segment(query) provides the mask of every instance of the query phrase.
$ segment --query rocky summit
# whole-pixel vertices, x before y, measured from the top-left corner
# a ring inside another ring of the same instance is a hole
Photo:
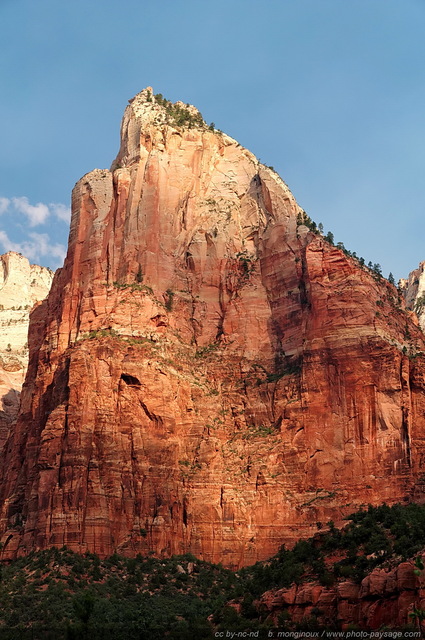
[[[269,557],[282,545],[312,534],[330,519],[337,523],[363,505],[424,499],[422,479],[425,427],[425,338],[395,286],[325,239],[298,204],[282,179],[229,136],[205,124],[195,106],[169,102],[148,88],[131,100],[123,117],[120,151],[110,170],[93,170],[74,186],[68,253],[63,268],[56,273],[48,299],[32,312],[29,337],[30,360],[19,417],[8,439],[2,468],[0,529],[5,559],[54,545],[80,552],[169,555],[190,552],[203,559],[236,568]]]

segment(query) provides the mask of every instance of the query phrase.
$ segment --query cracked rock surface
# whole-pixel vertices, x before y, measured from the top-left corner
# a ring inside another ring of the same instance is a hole
[[[170,555],[187,552],[235,568],[271,556],[281,545],[313,534],[317,521],[337,523],[364,504],[394,503],[410,496],[423,497],[419,477],[424,455],[425,374],[424,337],[393,286],[296,221],[301,210],[283,180],[230,137],[201,124],[177,125],[171,109],[157,102],[148,88],[131,101],[124,114],[120,151],[110,170],[94,170],[79,181],[74,189],[68,254],[63,269],[57,271],[49,297],[32,314],[29,339],[30,359],[19,418],[8,439],[2,473],[0,525],[5,558],[53,545],[65,545],[78,552]]]

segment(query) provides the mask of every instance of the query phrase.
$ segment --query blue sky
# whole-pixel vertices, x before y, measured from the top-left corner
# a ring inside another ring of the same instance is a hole
[[[17,249],[34,261],[54,268],[60,265],[67,244],[69,199],[74,183],[90,169],[109,167],[118,149],[120,120],[128,99],[149,85],[173,101],[180,99],[198,106],[207,121],[228,133],[278,171],[308,214],[350,249],[398,277],[406,276],[425,256],[425,197],[423,188],[425,164],[425,2],[421,0],[235,0],[161,0],[125,0],[120,4],[107,0],[74,0],[70,3],[47,0],[0,0],[2,35],[0,63],[0,252]]]

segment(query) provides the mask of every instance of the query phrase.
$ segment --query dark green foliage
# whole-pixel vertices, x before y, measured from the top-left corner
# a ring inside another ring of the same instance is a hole
[[[325,239],[329,244],[333,245],[334,243],[334,236],[332,232],[328,231],[328,232],[325,237]]]
[[[116,640],[135,638],[163,639],[172,628],[172,638],[188,638],[213,639],[216,630],[246,631],[267,630],[265,615],[255,602],[266,591],[313,579],[328,587],[337,581],[350,579],[359,582],[376,566],[393,566],[398,562],[418,555],[425,546],[425,506],[412,504],[374,507],[352,514],[343,530],[337,529],[331,520],[313,538],[299,541],[292,549],[281,548],[268,562],[259,562],[236,573],[197,559],[189,554],[168,559],[145,557],[126,558],[115,554],[103,560],[94,554],[78,555],[65,548],[45,550],[3,565],[0,586],[0,637],[18,638],[21,629],[27,631],[33,639],[89,638],[94,640],[112,637]],[[318,629],[321,612],[315,608],[299,627]],[[281,625],[289,629],[295,629],[285,611],[279,617]],[[412,573],[422,575],[424,564],[417,556]],[[232,600],[240,603],[240,613],[229,604]],[[10,635],[1,635],[6,625],[10,630]],[[423,615],[418,608],[416,619]]]
[[[94,594],[88,590],[84,590],[73,597],[72,604],[76,618],[80,621],[85,625],[87,625],[93,613],[94,608],[96,599]]]
[[[409,617],[413,618],[412,619],[417,621],[419,625],[419,628],[421,628],[421,624],[425,619],[425,610],[417,607],[415,606],[413,609],[413,611],[409,613]]]
[[[356,512],[347,519],[352,521],[342,530],[337,529],[332,521],[328,522],[329,531],[316,534],[314,538],[298,542],[292,550],[287,550],[283,546],[278,554],[266,564],[258,563],[239,572],[244,576],[251,577],[246,582],[251,593],[258,597],[262,592],[273,587],[280,588],[289,586],[291,582],[298,582],[309,577],[318,579],[323,586],[330,586],[339,578],[350,578],[359,582],[375,567],[389,562],[395,558],[408,559],[425,547],[425,506],[412,504],[406,506],[402,505],[374,507],[369,507],[367,511]],[[332,564],[327,561],[327,555],[339,552],[343,559]]]
[[[352,521],[347,530],[347,535],[362,535],[364,540],[374,541],[369,553],[384,551],[387,556],[391,554],[401,555],[404,560],[413,556],[425,545],[425,507],[417,504],[389,506],[385,504],[379,507],[369,507],[367,511],[358,512],[349,516]]]
[[[197,349],[195,354],[195,358],[204,358],[213,355],[215,355],[220,345],[217,343],[211,343],[209,344],[204,346]]]
[[[88,333],[85,337],[89,339],[93,339],[105,337],[119,337],[119,335],[115,329],[111,328],[104,328],[106,329],[93,330]]]
[[[117,640],[133,637],[161,639],[173,628],[173,638],[195,637],[205,639],[213,638],[211,625],[207,619],[218,607],[222,607],[227,600],[241,593],[237,591],[238,581],[233,572],[199,560],[189,554],[165,560],[141,557],[125,558],[115,554],[104,560],[93,554],[77,555],[64,548],[46,550],[20,559],[9,565],[2,565],[4,579],[0,584],[0,638],[5,624],[11,629],[10,639],[20,637],[18,629],[32,629],[28,638],[86,638],[96,639],[113,637]],[[187,565],[192,562],[195,566],[193,573],[189,574]],[[180,564],[186,572],[181,574],[176,568]]]
[[[155,95],[155,102],[164,107],[168,119],[168,123],[179,127],[193,128],[194,127],[206,127],[206,124],[200,112],[196,111],[192,113],[189,109],[178,104],[174,104],[165,98],[160,93]]]
[[[171,289],[167,289],[166,294],[165,307],[167,311],[171,312],[173,308],[174,295],[175,295],[173,291]]]
[[[416,567],[414,571],[415,575],[420,576],[421,576],[422,572],[424,571],[425,567],[424,563],[421,557],[417,557],[415,560],[415,567]]]
[[[304,225],[308,227],[314,233],[318,234],[320,232],[319,231],[315,222],[310,218],[305,211],[303,211],[298,213],[297,218],[297,224],[300,225]]]
[[[382,277],[382,271],[381,267],[379,263],[375,263],[372,268],[373,272],[375,273],[378,278],[378,279]]]
[[[125,283],[114,282],[113,284],[114,288],[121,289],[128,289],[132,291],[133,292],[138,291],[142,292],[153,295],[153,291],[152,288],[146,285],[141,284],[137,283],[133,283],[129,284]]]
[[[143,282],[143,274],[141,265],[139,265],[139,268],[135,277],[136,282],[140,284]]]
[[[391,271],[388,276],[388,282],[393,285],[395,286],[395,280],[393,275]]]
[[[236,253],[236,258],[238,261],[239,266],[242,273],[242,280],[241,284],[250,276],[255,269],[256,262],[256,258],[255,258],[246,251]]]
[[[276,432],[273,426],[269,425],[259,424],[261,425],[248,425],[246,430],[241,436],[243,440],[249,440],[261,437],[266,437]]]
[[[414,305],[414,310],[417,314],[421,313],[425,305],[425,294],[423,294],[417,298]]]
[[[256,385],[259,386],[263,384],[276,382],[286,376],[299,375],[302,371],[302,356],[291,360],[288,360],[277,362],[274,371],[269,371],[262,365],[257,363],[252,366],[252,370],[255,371],[257,376],[256,381]]]

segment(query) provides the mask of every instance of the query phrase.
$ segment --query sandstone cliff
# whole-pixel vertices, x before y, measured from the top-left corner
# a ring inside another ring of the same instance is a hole
[[[33,312],[29,337],[30,365],[23,391],[20,416],[8,442],[1,487],[1,530],[5,558],[48,546],[65,544],[77,551],[171,554],[188,551],[209,560],[236,567],[270,556],[282,544],[313,533],[316,521],[336,520],[366,503],[397,502],[412,493],[422,464],[425,427],[424,336],[406,312],[395,288],[301,224],[304,215],[283,180],[230,137],[205,126],[196,108],[166,103],[146,89],[128,105],[123,119],[120,151],[110,170],[96,170],[83,177],[74,189],[69,247],[63,270],[58,270],[48,299]]]
[[[425,262],[421,262],[418,267],[410,273],[407,279],[402,279],[400,282],[401,289],[403,292],[407,308],[416,312],[418,317],[420,326],[423,331],[425,330]]]
[[[421,581],[414,573],[415,565],[412,561],[400,563],[392,569],[377,568],[364,578],[360,585],[350,580],[340,581],[333,586],[325,587],[316,582],[311,582],[300,585],[292,585],[289,589],[269,590],[256,602],[256,606],[276,624],[287,617],[295,624],[311,620],[322,628],[335,627],[344,630],[355,628],[367,629],[400,628],[413,622],[410,614],[416,609],[423,610],[425,606],[425,589]]]
[[[14,252],[10,252],[0,256],[0,402],[0,450],[2,449],[10,427],[18,414],[20,393],[24,381],[28,362],[28,330],[30,310],[38,302],[44,299],[48,294],[54,274],[50,269],[36,265],[31,265],[26,257]]]

